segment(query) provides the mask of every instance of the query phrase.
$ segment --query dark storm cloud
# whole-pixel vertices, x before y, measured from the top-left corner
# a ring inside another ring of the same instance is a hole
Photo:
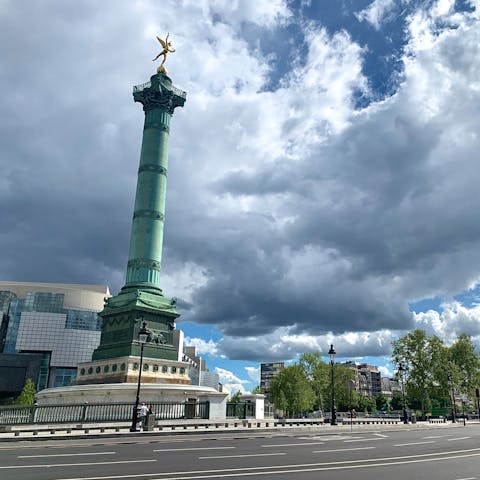
[[[178,297],[184,320],[216,325],[225,336],[221,349],[233,358],[257,358],[269,350],[268,338],[284,336],[271,358],[284,359],[286,354],[318,348],[329,333],[370,332],[371,337],[345,338],[344,348],[353,355],[357,344],[369,354],[384,354],[388,349],[388,333],[374,333],[412,327],[409,302],[435,295],[451,295],[468,287],[477,279],[479,257],[477,138],[479,97],[477,88],[479,32],[475,25],[441,39],[439,48],[419,50],[405,59],[405,77],[396,95],[361,112],[355,109],[354,95],[367,89],[362,73],[362,51],[345,32],[333,35],[309,25],[305,38],[305,63],[293,65],[276,91],[265,91],[271,64],[241,38],[241,24],[248,20],[271,29],[278,12],[268,14],[269,2],[264,2],[260,21],[249,9],[215,2],[215,16],[207,3],[91,2],[11,2],[0,10],[1,96],[0,269],[2,280],[109,283],[113,293],[123,285],[143,121],[141,106],[133,103],[130,86],[147,80],[153,72],[154,35],[175,26],[174,82],[189,92],[185,108],[176,110],[172,122],[162,282],[175,287],[165,293]],[[451,50],[470,54],[450,56]],[[243,338],[252,348],[239,346]]]

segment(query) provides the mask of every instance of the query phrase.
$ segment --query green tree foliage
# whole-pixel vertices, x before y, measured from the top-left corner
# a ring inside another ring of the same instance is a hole
[[[264,393],[262,388],[259,385],[257,386],[252,390],[252,394],[262,394]]]
[[[25,383],[21,393],[15,402],[18,405],[34,405],[36,391],[35,386],[32,380],[28,378]]]
[[[457,382],[457,386],[461,392],[472,396],[474,389],[480,385],[480,359],[471,340],[471,337],[465,334],[460,334],[456,342],[453,343],[449,350],[451,363],[456,367],[458,377]]]
[[[403,362],[405,369],[405,383],[409,398],[413,402],[419,402],[422,415],[425,415],[430,405],[430,397],[434,380],[434,372],[438,366],[433,364],[438,352],[434,352],[434,348],[438,347],[442,343],[436,336],[433,341],[427,336],[424,330],[417,329],[409,333],[403,337],[393,342],[393,362],[398,365]]]
[[[306,377],[310,380],[312,388],[316,396],[314,407],[326,411],[331,410],[331,365],[323,360],[319,353],[309,353],[301,355],[299,363],[305,373]],[[350,398],[348,386],[349,381],[354,379],[355,374],[353,370],[338,363],[334,365],[334,380],[335,400],[337,411],[346,411],[350,409]]]
[[[393,392],[391,401],[390,406],[392,410],[396,410],[398,411],[403,409],[403,396],[401,392],[397,391]]]
[[[272,380],[270,387],[270,395],[276,408],[284,411],[289,416],[298,413],[308,411],[313,407],[316,398],[310,382],[301,366],[299,364],[286,367],[277,375]]]
[[[375,398],[376,408],[378,410],[387,411],[389,408],[389,403],[387,398],[384,394],[380,392]]]
[[[355,410],[358,412],[372,413],[376,411],[377,409],[375,398],[371,397],[366,397],[358,394],[357,399],[357,404]]]
[[[240,402],[242,393],[239,391],[236,392],[231,396],[230,401],[232,403],[238,403]]]
[[[428,337],[425,331],[419,329],[411,332],[392,343],[393,347],[392,360],[396,365],[403,361],[406,369],[405,384],[409,407],[421,410],[423,416],[433,407],[442,407],[449,406],[452,398],[451,389],[454,388],[455,392],[472,396],[474,389],[480,383],[480,360],[469,335],[461,334],[450,347],[445,346],[442,340],[436,336]]]

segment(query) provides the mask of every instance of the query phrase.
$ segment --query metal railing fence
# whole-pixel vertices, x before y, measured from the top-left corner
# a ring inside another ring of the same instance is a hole
[[[84,423],[93,422],[112,422],[131,421],[134,403],[112,403],[110,404],[73,404],[38,406],[0,406],[0,425],[39,424],[71,423],[80,422]],[[150,403],[156,420],[199,419],[209,419],[209,401],[193,403],[186,402],[182,403]]]
[[[226,410],[226,418],[235,418],[242,419],[251,418],[255,418],[256,412],[256,407],[255,403],[245,402],[228,402]]]

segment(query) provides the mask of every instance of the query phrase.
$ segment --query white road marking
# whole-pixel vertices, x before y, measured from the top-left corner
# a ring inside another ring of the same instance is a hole
[[[155,452],[164,452],[187,451],[208,450],[215,450],[230,449],[234,449],[237,447],[231,446],[218,446],[216,447],[200,447],[178,448],[156,449],[152,451]]]
[[[466,437],[462,437],[447,439],[447,441],[451,441],[462,440],[472,438],[469,436],[464,436]]]
[[[421,442],[417,442],[405,443],[393,445],[394,447],[409,446],[415,445],[430,444],[435,443],[435,441],[425,441]]]
[[[388,437],[387,435],[379,434],[381,433],[376,433],[373,435],[383,438],[388,438]]]
[[[367,438],[363,439],[359,439],[349,440],[345,440],[344,443],[362,442],[371,441],[377,441],[382,439],[380,438]]]
[[[476,477],[467,477],[469,478],[454,479],[457,480],[476,480]]]
[[[331,462],[308,464],[299,464],[272,466],[236,468],[170,472],[124,475],[86,477],[55,479],[58,480],[103,480],[150,477],[150,480],[188,480],[208,478],[218,478],[246,476],[252,476],[299,473],[305,472],[318,471],[379,467],[402,464],[429,462],[471,457],[480,455],[479,448],[474,449],[464,450],[453,452],[441,452],[430,454],[411,455],[407,456],[366,459],[337,462]],[[447,454],[462,452],[468,451],[475,451],[475,453],[466,453],[461,455],[443,456]],[[444,457],[430,458],[417,458],[424,456],[434,457],[440,455]],[[380,461],[381,463],[368,464],[369,461]],[[167,475],[176,475],[172,477],[164,477]],[[390,462],[383,462],[386,460],[394,460]],[[181,477],[177,475],[190,475]],[[288,468],[288,470],[279,470],[282,469]],[[154,477],[156,474],[158,478]]]
[[[241,454],[239,455],[221,456],[197,457],[201,460],[214,459],[235,458],[259,457],[270,456],[279,456],[286,455],[286,453],[282,452],[283,453],[277,453],[255,454]]]
[[[285,447],[295,446],[312,445],[322,445],[325,443],[323,442],[305,442],[303,443],[298,443],[284,444],[280,444],[274,445],[276,444],[261,445],[262,448],[266,448]]]
[[[435,435],[424,437],[421,438],[423,439],[433,439],[442,438],[446,437],[453,436],[453,434],[448,434],[444,435]]]
[[[311,453],[324,453],[339,452],[352,451],[363,450],[374,449],[377,447],[370,446],[368,447],[363,447],[344,449],[334,449],[324,450],[314,451]]]
[[[350,435],[330,435],[328,436],[316,436],[300,437],[296,437],[300,440],[330,441],[337,441],[355,438]],[[358,438],[364,438],[362,437],[355,437]]]
[[[130,463],[137,463],[156,462],[156,459],[148,459],[144,460],[136,460],[108,462],[96,462],[80,463],[58,464],[48,464],[26,465],[18,465],[0,466],[0,469],[11,469],[34,468],[48,468],[55,467],[78,466],[105,465],[119,464]]]
[[[66,457],[75,456],[96,455],[112,455],[117,453],[115,452],[87,452],[85,453],[73,453],[55,454],[33,455],[21,455],[16,457],[19,458],[34,458],[55,457]]]

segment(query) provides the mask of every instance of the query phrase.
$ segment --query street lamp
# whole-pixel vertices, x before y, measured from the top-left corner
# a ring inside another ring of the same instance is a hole
[[[355,381],[353,380],[349,380],[348,383],[349,396],[350,410],[350,420],[351,432],[353,428],[353,410],[352,393],[355,388]]]
[[[450,384],[451,388],[452,411],[452,423],[456,423],[456,412],[455,393],[453,379],[452,375],[450,373],[448,376],[448,380]]]
[[[404,424],[408,424],[408,417],[407,413],[406,404],[405,387],[404,374],[406,370],[403,362],[399,363],[398,371],[400,375],[401,382],[402,388],[402,415]]]
[[[336,353],[332,343],[330,349],[328,353],[330,359],[331,371],[331,425],[337,425],[336,416],[335,398],[334,387],[334,358],[336,354]]]
[[[141,345],[141,350],[139,370],[138,381],[136,395],[136,399],[135,404],[132,415],[132,423],[130,429],[131,433],[137,431],[137,421],[138,409],[140,393],[141,379],[143,359],[144,345],[150,340],[151,331],[146,328],[146,321],[143,320],[143,317],[137,320],[142,322],[142,326],[138,333],[138,340]]]

